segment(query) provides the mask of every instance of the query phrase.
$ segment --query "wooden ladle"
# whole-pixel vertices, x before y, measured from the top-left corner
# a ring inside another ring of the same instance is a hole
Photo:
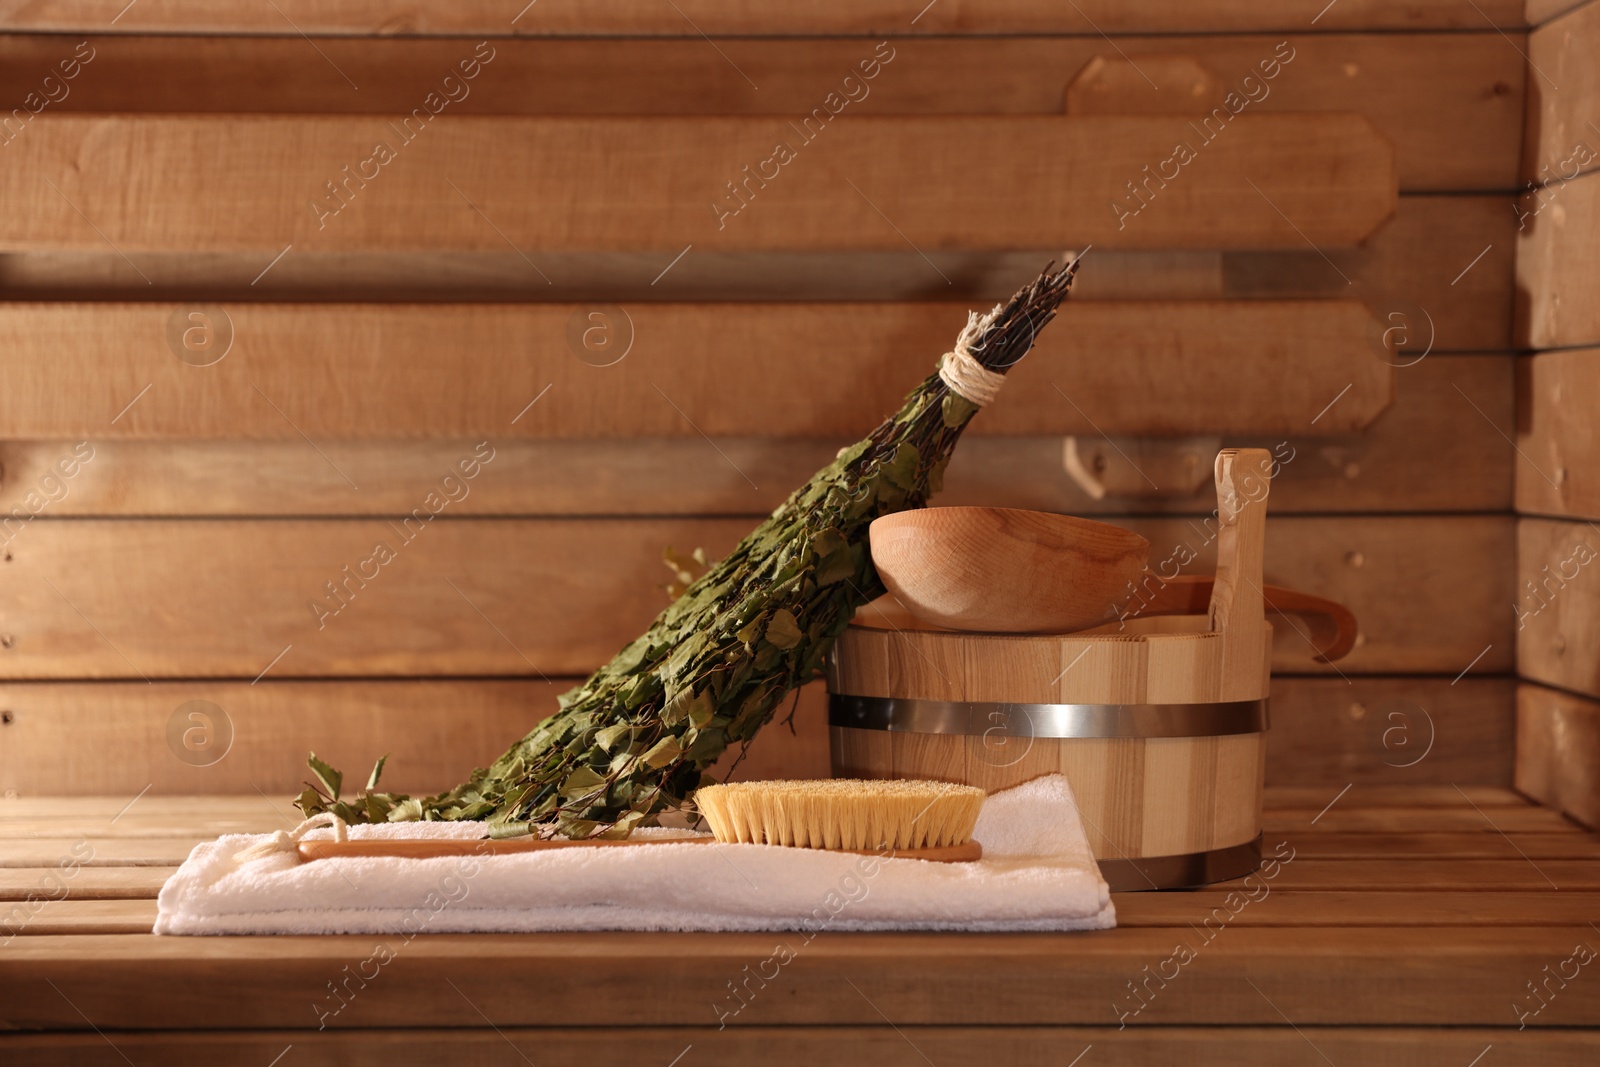
[[[917,617],[935,625],[961,630],[1014,633],[1064,633],[1103,623],[1110,609],[1145,570],[1150,545],[1146,539],[1121,527],[1078,517],[1026,510],[982,507],[948,507],[913,510],[880,517],[871,524],[869,537],[873,561],[887,589]]]

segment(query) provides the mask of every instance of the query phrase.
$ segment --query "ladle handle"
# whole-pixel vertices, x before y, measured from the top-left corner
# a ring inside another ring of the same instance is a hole
[[[1316,661],[1326,663],[1341,659],[1353,650],[1358,634],[1358,623],[1352,612],[1342,604],[1319,596],[1265,583],[1262,587],[1265,613],[1280,617],[1295,616],[1305,628],[1303,632],[1314,647]],[[1139,617],[1206,614],[1215,583],[1213,577],[1206,575],[1179,575],[1162,583],[1151,598],[1135,613]],[[1298,625],[1286,619],[1287,625]]]
[[[1214,466],[1218,498],[1218,566],[1209,607],[1209,628],[1223,636],[1223,654],[1220,701],[1264,698],[1269,669],[1264,613],[1263,566],[1266,509],[1271,477],[1271,455],[1266,449],[1225,449],[1219,452]]]

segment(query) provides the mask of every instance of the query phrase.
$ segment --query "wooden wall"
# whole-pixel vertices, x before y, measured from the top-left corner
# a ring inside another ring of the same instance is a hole
[[[1594,60],[1600,45],[1600,6],[1588,2],[1538,27],[1529,36],[1529,63],[1543,74],[1530,75],[1524,161],[1525,190],[1517,204],[1517,345],[1531,351],[1517,360],[1518,390],[1516,496],[1518,519],[1518,576],[1515,604],[1519,684],[1517,788],[1593,826],[1600,826],[1600,525],[1600,428],[1600,307],[1594,297],[1600,282],[1600,132],[1593,119],[1600,114],[1600,78]]]
[[[1221,444],[1261,444],[1281,457],[1269,528],[1268,579],[1345,600],[1362,619],[1361,645],[1338,669],[1317,665],[1292,629],[1278,635],[1269,780],[1302,784],[1511,782],[1518,498],[1522,510],[1594,518],[1576,469],[1559,507],[1537,504],[1515,449],[1576,447],[1587,420],[1529,439],[1512,392],[1519,374],[1565,375],[1594,402],[1581,352],[1518,360],[1517,346],[1594,344],[1578,271],[1565,307],[1512,330],[1540,234],[1516,229],[1525,109],[1556,124],[1520,53],[1550,48],[1516,3],[1060,4],[801,4],[777,17],[718,2],[529,5],[234,4],[0,4],[0,100],[17,102],[0,144],[0,542],[0,788],[21,792],[291,792],[309,747],[353,772],[387,751],[393,787],[440,789],[496,755],[665,605],[662,549],[721,551],[924,375],[972,308],[1002,298],[1063,250],[1087,251],[1075,300],[961,447],[939,502],[1008,504],[1107,516],[1144,531],[1164,558],[1213,508],[1209,458]],[[747,773],[826,773],[822,693],[802,694],[794,732],[774,725],[755,744]],[[747,180],[779,138],[797,142],[775,179]],[[1184,138],[1200,145],[1175,179],[1148,177]],[[1558,255],[1583,260],[1580,213]],[[1582,211],[1581,177],[1562,202]]]

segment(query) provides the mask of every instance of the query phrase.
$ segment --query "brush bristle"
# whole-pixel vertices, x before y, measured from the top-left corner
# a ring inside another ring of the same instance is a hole
[[[829,780],[762,781],[705,786],[697,791],[695,801],[717,840],[726,843],[755,843],[819,849],[874,850],[885,848],[897,850],[961,845],[969,841],[986,794],[981,788],[926,780]]]

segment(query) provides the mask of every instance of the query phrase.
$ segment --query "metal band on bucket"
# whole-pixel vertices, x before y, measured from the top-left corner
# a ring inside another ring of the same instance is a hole
[[[1258,834],[1253,840],[1236,845],[1197,853],[1135,858],[1100,858],[1097,862],[1111,892],[1128,892],[1189,887],[1240,878],[1255,872],[1260,866],[1262,837]]]
[[[1268,700],[1181,704],[1054,704],[991,702],[962,702],[830,694],[830,726],[908,733],[1031,738],[1178,738],[1260,733],[1268,729]]]

